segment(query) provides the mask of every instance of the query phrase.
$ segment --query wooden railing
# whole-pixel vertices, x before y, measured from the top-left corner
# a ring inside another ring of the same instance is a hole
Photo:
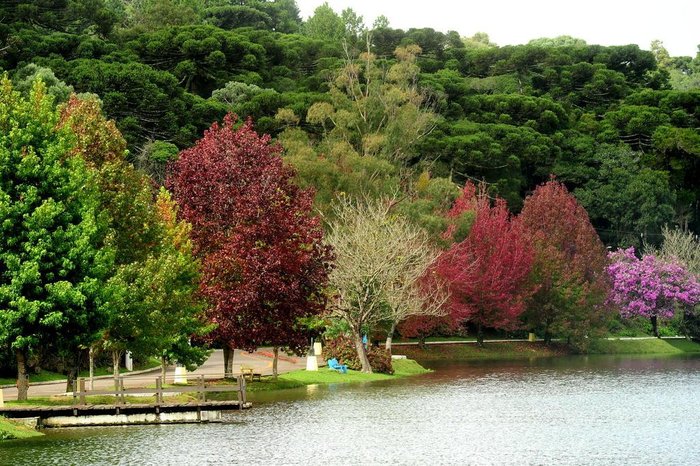
[[[207,403],[207,393],[218,392],[237,392],[238,405],[240,410],[247,403],[246,390],[246,382],[245,377],[238,377],[236,385],[208,385],[203,375],[198,377],[196,385],[187,385],[168,387],[163,387],[162,379],[159,377],[155,379],[155,389],[143,388],[125,388],[124,383],[124,377],[120,376],[115,382],[115,390],[87,390],[85,377],[77,379],[77,390],[73,392],[73,397],[74,405],[86,405],[86,396],[106,395],[115,396],[115,405],[126,405],[126,395],[152,395],[156,397],[155,405],[159,405],[164,404],[164,394],[173,393],[173,394],[196,393],[198,403]]]

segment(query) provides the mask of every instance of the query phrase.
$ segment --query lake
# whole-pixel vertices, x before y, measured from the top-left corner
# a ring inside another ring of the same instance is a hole
[[[476,363],[426,363],[436,372],[398,381],[356,385],[314,386],[272,394],[255,394],[253,410],[227,414],[223,424],[71,429],[51,431],[44,438],[0,443],[0,464],[25,465],[64,464],[184,465],[189,464],[407,464],[514,464],[687,465],[700,463],[700,358],[685,357],[643,358],[599,356],[580,356],[523,361]]]

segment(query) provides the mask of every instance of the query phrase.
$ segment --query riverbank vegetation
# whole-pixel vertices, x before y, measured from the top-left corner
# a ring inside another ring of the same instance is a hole
[[[622,339],[618,340],[607,340],[601,339],[592,341],[589,350],[589,354],[624,354],[628,355],[633,354],[643,355],[682,354],[700,354],[700,342],[683,339],[650,339],[626,340]]]
[[[296,388],[308,385],[324,384],[339,384],[394,380],[400,378],[428,373],[431,372],[414,360],[408,359],[392,360],[393,374],[373,373],[365,373],[360,371],[350,370],[344,374],[337,371],[324,367],[316,371],[298,370],[283,374],[276,379],[272,377],[265,377],[261,381],[248,384],[248,388],[251,392],[275,390],[290,388]]]
[[[562,342],[553,342],[548,344],[542,341],[534,342],[490,342],[486,341],[484,346],[468,343],[429,345],[421,347],[417,345],[403,346],[399,349],[401,353],[420,361],[436,361],[443,360],[466,361],[489,361],[557,357],[579,354],[570,346]],[[624,338],[620,339],[593,339],[588,346],[586,354],[613,355],[642,355],[646,356],[663,355],[700,355],[700,343],[684,339],[667,339],[647,338],[641,339]]]
[[[573,354],[571,350],[567,345],[555,342],[550,344],[542,342],[486,342],[483,346],[472,343],[462,344],[452,344],[430,345],[422,347],[417,346],[402,346],[399,351],[410,358],[422,361],[453,360],[457,361],[478,360],[501,360],[552,357]]]
[[[325,3],[305,22],[293,1],[94,0],[87,9],[75,2],[19,0],[2,4],[0,35],[0,234],[0,372],[15,372],[20,399],[26,397],[29,372],[44,367],[66,373],[69,387],[79,372],[104,356],[117,376],[125,352],[195,367],[207,357],[210,345],[225,349],[224,374],[232,377],[233,350],[273,346],[275,374],[280,350],[304,354],[311,339],[350,338],[362,372],[392,371],[390,355],[393,335],[421,337],[473,333],[481,345],[487,331],[533,332],[549,342],[560,338],[577,351],[586,351],[590,342],[638,317],[650,318],[653,333],[680,315],[679,332],[700,336],[697,236],[700,226],[699,57],[669,57],[659,41],[648,52],[635,45],[602,47],[569,37],[536,39],[525,45],[498,47],[483,33],[468,37],[429,29],[394,30],[385,17],[370,27],[349,8],[340,15]]]
[[[24,439],[33,437],[42,436],[43,434],[19,422],[8,419],[0,415],[0,440]]]

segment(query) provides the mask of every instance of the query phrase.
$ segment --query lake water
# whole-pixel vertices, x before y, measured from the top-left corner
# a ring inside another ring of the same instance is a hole
[[[258,394],[252,410],[226,415],[226,424],[73,429],[49,431],[47,436],[36,440],[0,443],[0,465],[76,464],[173,465],[202,464],[325,464],[514,464],[687,465],[700,464],[700,358],[674,358],[572,357],[527,361],[480,364],[432,363],[435,373],[388,383],[313,387],[272,395]]]

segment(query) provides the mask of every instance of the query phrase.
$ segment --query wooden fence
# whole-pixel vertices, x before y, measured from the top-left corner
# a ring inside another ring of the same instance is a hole
[[[187,385],[168,387],[163,387],[162,379],[159,377],[155,379],[155,389],[141,388],[125,388],[124,383],[124,377],[120,376],[115,382],[115,390],[87,390],[85,377],[77,379],[77,390],[73,392],[73,397],[74,405],[86,405],[86,396],[104,395],[115,396],[115,405],[126,405],[126,396],[131,395],[151,395],[156,397],[155,405],[160,405],[164,404],[164,394],[172,393],[173,394],[196,393],[198,403],[207,403],[207,393],[218,392],[237,392],[237,396],[239,409],[243,409],[247,402],[246,391],[246,382],[245,377],[238,377],[236,385],[222,385],[208,384],[203,376],[199,376],[196,385]]]

